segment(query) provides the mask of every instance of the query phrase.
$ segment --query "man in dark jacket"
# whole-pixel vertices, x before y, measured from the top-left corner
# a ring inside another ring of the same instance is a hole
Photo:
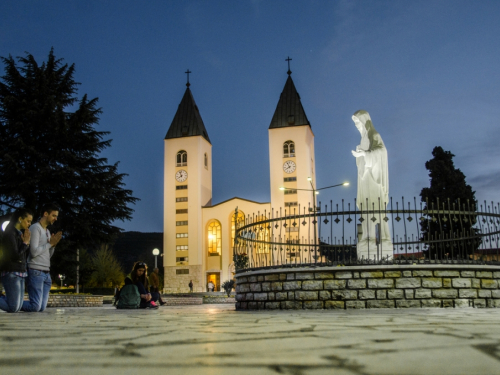
[[[26,259],[30,241],[31,234],[29,230],[33,216],[28,209],[22,208],[15,211],[4,233],[2,233],[2,244],[0,264],[0,277],[6,293],[5,297],[0,297],[0,309],[9,312],[18,312],[21,308],[23,304],[25,280],[27,276]]]

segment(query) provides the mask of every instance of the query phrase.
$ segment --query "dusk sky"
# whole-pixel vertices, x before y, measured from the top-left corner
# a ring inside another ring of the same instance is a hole
[[[287,77],[287,56],[291,58],[292,77],[315,136],[317,188],[348,181],[352,185],[323,191],[320,195],[321,202],[352,202],[356,194],[357,166],[351,152],[359,143],[360,135],[350,118],[360,108],[368,111],[388,150],[390,195],[397,199],[418,197],[421,189],[429,185],[428,173],[424,165],[436,145],[456,155],[455,166],[461,169],[479,200],[499,201],[500,158],[500,1],[431,0],[427,1],[126,1],[35,1],[3,0],[0,4],[0,56],[24,56],[28,51],[42,64],[53,46],[55,56],[76,67],[75,80],[81,83],[78,96],[98,97],[103,112],[97,130],[111,131],[112,146],[103,153],[110,163],[120,162],[119,172],[129,174],[124,183],[141,201],[134,206],[133,221],[116,224],[127,231],[163,232],[163,164],[164,138],[186,88],[186,70],[191,69],[191,89],[213,145],[213,204],[236,196],[261,202],[269,202],[268,128]]]

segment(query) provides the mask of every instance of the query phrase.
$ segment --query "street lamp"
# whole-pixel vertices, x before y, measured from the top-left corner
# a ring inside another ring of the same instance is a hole
[[[292,188],[280,187],[279,189],[284,191],[287,190],[295,190],[308,191],[312,191],[314,200],[313,204],[314,204],[313,210],[316,211],[317,208],[316,203],[316,195],[318,195],[320,190],[323,190],[335,187],[342,186],[348,186],[350,182],[345,182],[343,183],[316,189],[313,184],[312,179],[311,177],[308,177],[308,181],[310,182],[312,189],[304,189]]]
[[[316,195],[318,195],[320,190],[323,190],[335,187],[342,186],[348,186],[350,182],[346,182],[317,189],[314,187],[311,176],[306,179],[310,182],[312,189],[305,189],[291,188],[281,187],[278,189],[283,190],[291,190],[312,191],[313,193],[313,198],[314,200],[312,209],[309,210],[314,212],[314,219],[313,223],[314,227],[314,248],[316,249],[317,242],[316,233],[317,235],[316,228],[317,222],[316,217],[316,213],[318,210],[316,202]]]
[[[6,231],[5,230],[9,223],[9,221],[4,221],[6,222],[2,223],[2,227],[1,225],[2,231]]]
[[[65,275],[61,274],[59,274],[59,277],[61,281],[61,290],[63,286],[63,280],[65,279]]]
[[[155,268],[157,268],[157,257],[160,253],[159,249],[158,248],[154,248],[152,252],[155,257]]]

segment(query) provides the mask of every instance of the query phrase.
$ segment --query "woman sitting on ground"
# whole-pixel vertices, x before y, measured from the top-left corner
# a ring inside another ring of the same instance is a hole
[[[24,208],[20,208],[14,212],[9,223],[5,229],[2,241],[3,252],[0,257],[0,275],[2,283],[6,293],[5,298],[0,298],[0,309],[12,313],[18,312],[22,308],[25,286],[25,280],[27,277],[26,263],[29,250],[30,236],[31,234],[29,230],[33,217],[32,212]]]
[[[125,285],[129,284],[133,284],[137,286],[141,299],[139,308],[159,308],[151,299],[152,299],[151,295],[148,290],[147,265],[143,262],[135,262],[130,276],[125,279]]]

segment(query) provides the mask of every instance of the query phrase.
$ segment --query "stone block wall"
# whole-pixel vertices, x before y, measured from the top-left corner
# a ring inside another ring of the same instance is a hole
[[[68,295],[62,294],[60,295],[50,295],[48,300],[47,307],[103,307],[103,296],[89,295]]]
[[[163,297],[163,299],[167,306],[188,305],[199,305],[203,304],[203,298],[201,297]]]
[[[163,293],[188,293],[190,290],[188,285],[191,279],[193,280],[194,288],[194,292],[203,292],[204,279],[203,277],[202,266],[198,265],[194,265],[192,266],[168,266],[164,267],[164,286]],[[190,273],[186,274],[177,274],[175,271],[179,269],[188,269]]]
[[[432,308],[462,307],[491,308],[500,307],[500,267],[494,266],[446,265],[407,265],[403,266],[326,267],[311,269],[291,269],[256,271],[236,274],[236,310],[281,309],[354,309],[377,308]]]
[[[203,299],[203,304],[220,304],[233,303],[233,305],[236,301],[234,297],[230,297],[208,296],[204,296]]]

